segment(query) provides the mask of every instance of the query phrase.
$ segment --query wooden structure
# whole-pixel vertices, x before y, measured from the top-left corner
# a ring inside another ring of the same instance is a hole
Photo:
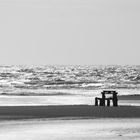
[[[117,94],[119,94],[115,91],[103,91],[102,93],[101,91],[102,97],[103,98],[100,98],[96,97],[95,100],[95,106],[105,106],[106,104],[106,100],[107,102],[107,106],[110,106],[110,102],[112,99],[113,106],[118,106],[118,101]],[[112,95],[112,97],[108,97],[107,99],[106,95],[108,94]]]

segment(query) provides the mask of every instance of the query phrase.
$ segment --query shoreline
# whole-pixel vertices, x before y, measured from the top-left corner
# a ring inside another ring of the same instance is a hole
[[[4,94],[0,94],[0,97],[2,97],[6,96],[4,97],[8,96],[6,97],[10,96],[8,97],[13,96],[24,97],[28,96],[26,97],[34,96],[32,97],[37,96],[37,97],[42,96],[86,96],[87,98],[88,95],[85,95],[81,94],[83,95],[79,94],[65,93],[57,93],[49,94],[51,93],[46,94],[48,93],[40,94],[35,94],[37,93],[33,94],[35,93],[29,94],[15,94],[17,93],[13,94],[6,93]],[[137,100],[140,100],[140,94],[131,94],[129,95],[118,95],[118,99],[123,100],[135,100],[133,99]],[[91,97],[95,98],[95,96],[93,96],[89,95],[90,98]]]

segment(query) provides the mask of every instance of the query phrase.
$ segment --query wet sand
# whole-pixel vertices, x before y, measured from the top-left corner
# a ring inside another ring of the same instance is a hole
[[[140,100],[140,95],[120,95],[119,97],[118,95],[118,100]]]
[[[140,118],[140,107],[138,106],[128,106],[110,107],[103,107],[88,105],[61,105],[58,106],[0,106],[0,118],[3,119],[8,119],[33,118],[49,118],[68,117],[76,117],[95,118]]]
[[[119,102],[127,102],[128,105],[120,105],[117,107],[102,107],[91,105],[84,104],[66,105],[42,105],[16,105],[4,106],[0,106],[0,119],[13,119],[40,118],[49,118],[72,117],[91,118],[140,118],[140,105],[138,106],[130,106],[129,103],[134,102],[132,103],[136,102],[139,104],[140,95],[127,95],[123,96],[118,96]],[[25,99],[24,98],[20,97],[24,102]],[[35,101],[41,98],[37,97]],[[9,97],[7,98],[5,98],[5,100],[11,98]],[[93,101],[91,102],[94,102],[94,98]]]

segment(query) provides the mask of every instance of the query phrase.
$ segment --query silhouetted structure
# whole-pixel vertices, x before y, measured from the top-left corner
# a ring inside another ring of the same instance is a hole
[[[102,93],[101,91],[102,97],[103,98],[100,98],[96,97],[95,100],[95,106],[105,106],[106,100],[107,102],[107,106],[110,106],[110,102],[112,99],[113,106],[118,106],[118,101],[117,94],[119,94],[115,91],[103,91]],[[106,94],[110,94],[113,96],[111,97],[106,98]]]

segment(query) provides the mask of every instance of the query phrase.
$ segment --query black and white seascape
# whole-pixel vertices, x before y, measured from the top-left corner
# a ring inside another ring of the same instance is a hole
[[[44,105],[55,105],[78,104],[85,104],[94,105],[94,96],[100,95],[101,90],[115,90],[119,91],[119,95],[135,95],[139,94],[140,90],[140,66],[123,66],[115,65],[109,66],[75,65],[61,65],[31,66],[26,66],[23,65],[19,66],[0,66],[0,92],[2,96],[0,100],[2,105]],[[124,104],[134,105],[138,105],[140,102],[140,101],[132,101],[128,103],[123,101]]]
[[[140,33],[140,0],[0,0],[0,140],[93,140],[140,140],[140,52],[140,43],[139,39]]]

